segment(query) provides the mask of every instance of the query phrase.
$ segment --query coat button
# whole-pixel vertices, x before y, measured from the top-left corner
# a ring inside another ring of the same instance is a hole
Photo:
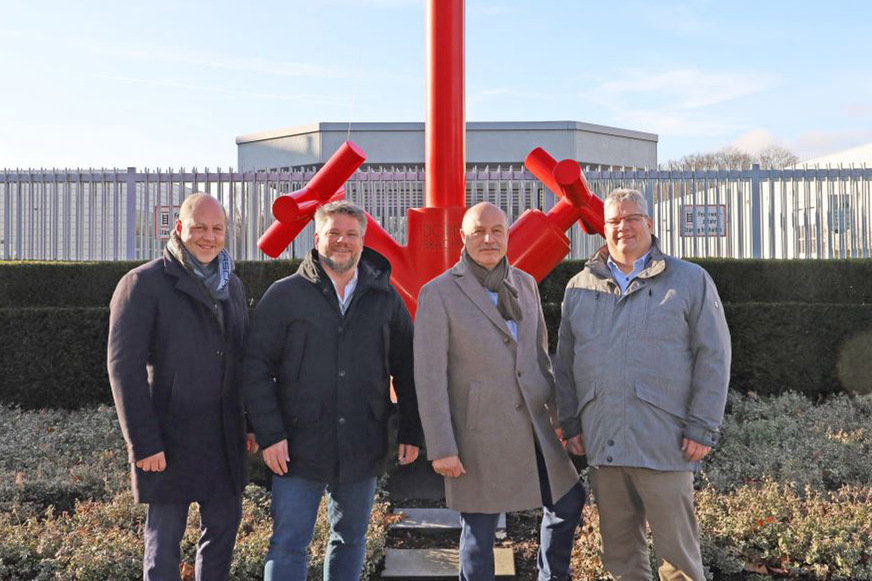
[[[517,372],[517,377],[521,378],[520,377],[522,376],[522,372],[520,371]]]
[[[613,446],[614,444],[614,440],[608,440],[607,444],[610,446]]]
[[[222,357],[223,357],[223,352],[222,350],[218,350],[216,353],[217,356]]]
[[[613,462],[613,458],[610,456],[609,456],[606,458],[607,462],[611,463]]]
[[[510,343],[510,339],[506,337],[503,340],[504,344],[508,344]]]
[[[517,410],[521,410],[522,406],[522,404],[520,403],[516,403],[515,408]]]
[[[344,417],[340,417],[338,420],[339,425],[343,425],[347,422],[346,421]]]
[[[339,370],[338,375],[340,377],[344,377],[346,373],[345,370]]]

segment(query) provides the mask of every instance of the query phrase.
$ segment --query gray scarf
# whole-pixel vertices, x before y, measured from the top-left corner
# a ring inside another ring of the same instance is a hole
[[[216,301],[225,301],[229,299],[229,282],[234,266],[233,262],[226,250],[222,249],[221,253],[211,263],[204,265],[184,246],[177,232],[173,229],[170,239],[167,244],[167,249],[182,265],[204,288],[210,297]]]
[[[498,298],[497,309],[505,320],[513,320],[517,323],[521,322],[523,317],[521,307],[518,299],[519,293],[518,289],[508,281],[509,268],[505,255],[491,271],[487,269],[474,261],[464,248],[462,252],[462,259],[471,273],[487,290],[497,293]]]

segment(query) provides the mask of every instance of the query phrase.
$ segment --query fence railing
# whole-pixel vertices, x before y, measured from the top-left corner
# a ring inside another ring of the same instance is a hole
[[[228,248],[237,260],[257,260],[266,258],[256,247],[257,238],[272,223],[271,206],[277,196],[299,189],[314,175],[314,170],[288,172],[154,171],[121,170],[7,171],[0,174],[0,258],[7,260],[141,260],[158,256],[183,198],[199,190],[217,197],[228,211]],[[710,171],[591,171],[584,173],[592,190],[602,197],[617,186],[637,189],[646,195],[664,251],[681,257],[788,258],[869,257],[872,252],[872,168],[765,170],[755,167],[750,170]],[[346,197],[364,207],[399,243],[406,243],[406,209],[424,205],[424,173],[419,171],[382,171],[370,169],[355,173],[346,185]],[[488,200],[505,209],[511,223],[527,209],[550,210],[557,198],[524,168],[474,168],[467,172],[467,204]],[[601,237],[584,235],[576,225],[569,233],[572,258],[586,258],[604,242]],[[309,225],[286,251],[286,257],[300,257],[312,247],[313,225]]]

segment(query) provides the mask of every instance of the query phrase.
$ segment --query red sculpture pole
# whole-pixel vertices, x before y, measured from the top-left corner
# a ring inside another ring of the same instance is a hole
[[[464,93],[464,0],[427,0],[427,120],[425,134],[425,207],[408,209],[408,246],[400,246],[370,215],[365,240],[366,245],[384,255],[392,263],[392,281],[414,317],[420,287],[458,261],[462,247],[459,233],[465,209],[466,185]],[[561,199],[547,214],[537,210],[528,210],[510,227],[508,259],[513,265],[530,273],[538,280],[544,278],[569,251],[569,240],[563,233],[578,221],[587,233],[603,233],[603,203],[591,193],[576,162],[571,160],[557,161],[541,148],[537,148],[524,160],[527,168]],[[312,218],[318,206],[344,196],[343,184],[364,161],[366,155],[351,142],[345,142],[303,190],[277,198],[272,209],[276,220],[257,242],[264,252],[273,257],[279,256]]]
[[[272,211],[276,220],[264,233],[258,241],[258,246],[266,255],[276,258],[281,254],[313,217],[315,212],[319,206],[344,197],[343,185],[366,159],[365,152],[352,142],[347,141],[339,148],[309,182],[306,187],[290,194],[280,196],[273,202]]]

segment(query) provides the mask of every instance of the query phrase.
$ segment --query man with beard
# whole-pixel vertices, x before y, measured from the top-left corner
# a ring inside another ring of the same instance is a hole
[[[362,246],[367,223],[363,209],[343,200],[320,207],[315,214],[315,248],[305,257],[296,274],[272,284],[256,308],[247,340],[245,362],[245,389],[249,415],[263,450],[263,459],[272,472],[272,513],[274,524],[264,571],[265,579],[300,581],[307,579],[307,547],[312,538],[320,499],[326,490],[331,532],[323,572],[325,581],[359,579],[365,554],[367,529],[378,475],[382,472],[388,444],[388,421],[393,405],[390,399],[391,375],[399,404],[398,462],[405,465],[415,461],[422,438],[413,378],[411,318],[397,291],[390,285],[390,263],[379,254]]]
[[[129,271],[118,284],[111,302],[108,350],[108,373],[131,465],[135,501],[149,504],[145,530],[144,580],[179,580],[180,548],[190,503],[198,502],[201,516],[196,565],[196,579],[220,580],[228,577],[237,530],[241,519],[241,493],[246,481],[246,433],[239,373],[243,339],[248,318],[243,283],[232,273],[233,262],[223,247],[228,223],[222,205],[209,195],[200,193],[188,196],[181,205],[178,220],[162,257]],[[258,447],[251,436],[248,444],[253,453]]]
[[[558,425],[553,378],[547,348],[547,332],[535,279],[507,264],[508,227],[504,212],[488,202],[471,207],[463,217],[461,233],[464,249],[459,263],[423,287],[418,300],[415,340],[415,373],[428,456],[435,471],[445,477],[446,503],[461,514],[460,581],[494,580],[493,542],[500,513],[543,507],[538,563],[540,580],[570,580],[569,565],[574,533],[581,518],[586,493],[555,431]]]

